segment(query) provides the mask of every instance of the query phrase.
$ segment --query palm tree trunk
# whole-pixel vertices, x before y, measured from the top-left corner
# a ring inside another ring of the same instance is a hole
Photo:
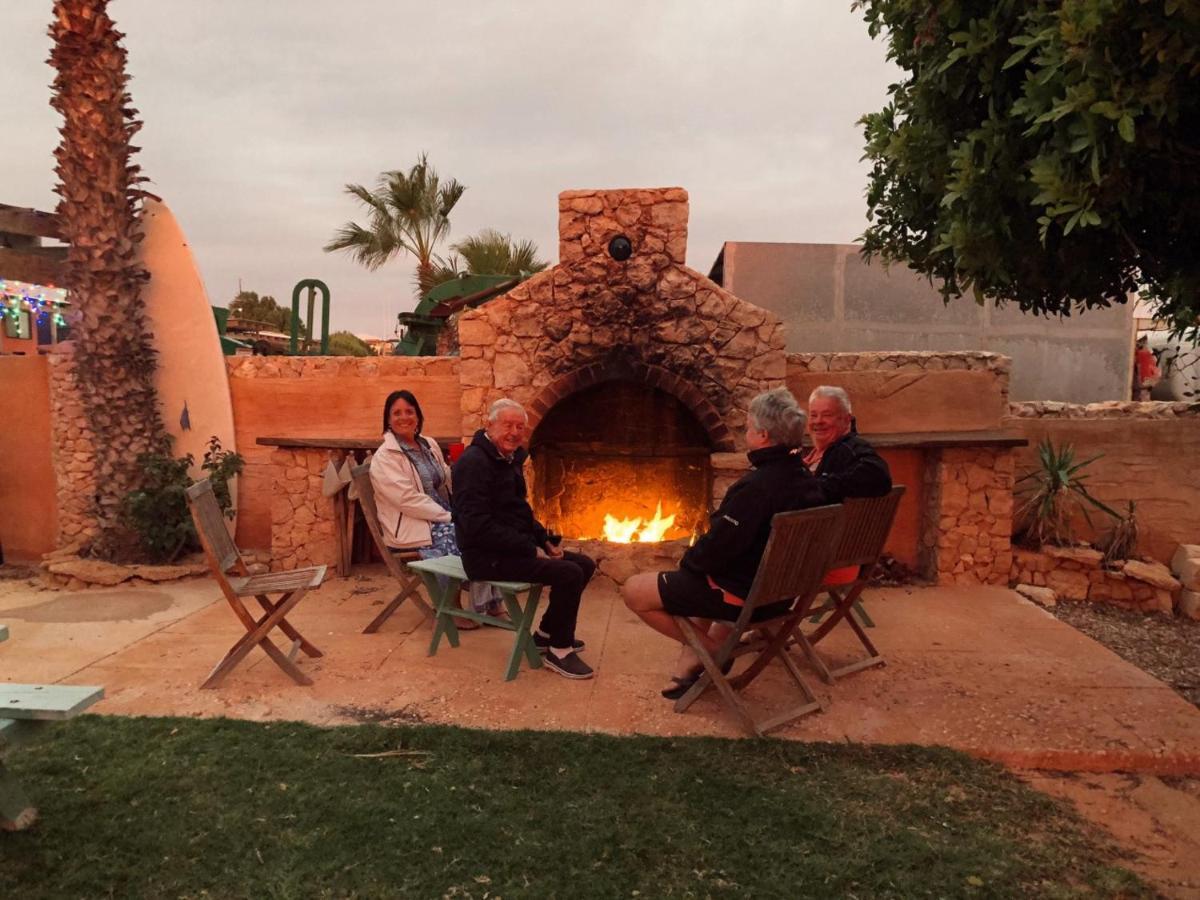
[[[65,274],[71,295],[71,322],[78,368],[78,388],[94,438],[96,478],[95,513],[100,530],[90,552],[105,558],[128,557],[136,551],[136,538],[120,521],[121,500],[142,483],[141,453],[170,451],[154,384],[156,358],[140,299],[140,285],[149,277],[135,260],[135,249],[142,236],[138,214],[143,193],[130,139],[141,126],[126,89],[125,51],[107,10],[108,0],[55,0],[50,34],[54,41],[49,61],[57,72],[51,104],[63,117],[60,143],[55,152],[59,217],[68,247]]]

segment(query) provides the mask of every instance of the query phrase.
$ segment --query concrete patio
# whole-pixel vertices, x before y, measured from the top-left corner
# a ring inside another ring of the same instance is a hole
[[[316,682],[309,688],[295,685],[257,649],[217,690],[201,691],[197,685],[242,632],[212,581],[203,579],[158,586],[69,593],[40,590],[25,583],[0,584],[0,621],[9,625],[12,639],[0,648],[0,681],[103,684],[108,695],[95,712],[130,715],[228,716],[258,720],[297,719],[323,725],[369,720],[421,721],[493,728],[563,729],[627,734],[740,736],[741,732],[712,693],[680,716],[659,695],[675,648],[640,624],[624,607],[611,580],[597,578],[585,596],[579,631],[598,676],[590,682],[571,682],[547,672],[523,670],[513,683],[501,680],[511,636],[489,628],[464,634],[460,649],[444,644],[435,658],[427,656],[430,628],[408,604],[375,636],[359,633],[391,591],[382,569],[366,568],[348,579],[333,579],[301,603],[291,620],[326,656],[298,663]],[[1006,588],[918,588],[875,589],[867,602],[878,627],[872,634],[889,665],[858,674],[830,688],[810,678],[828,708],[777,733],[784,739],[945,745],[1019,768],[1200,774],[1200,712],[1158,681]],[[781,670],[767,672],[749,692],[749,701],[769,707],[786,686]],[[854,649],[839,636],[822,645],[836,658]]]

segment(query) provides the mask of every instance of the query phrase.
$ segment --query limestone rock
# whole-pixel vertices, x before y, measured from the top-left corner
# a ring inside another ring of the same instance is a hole
[[[207,565],[201,562],[170,565],[138,565],[131,567],[133,576],[152,582],[161,582],[207,574],[209,570]]]
[[[1045,574],[1046,582],[1061,598],[1080,601],[1087,599],[1090,583],[1088,576],[1084,572],[1057,569]]]
[[[1048,546],[1043,548],[1043,552],[1048,556],[1062,560],[1067,560],[1075,562],[1087,568],[1098,568],[1103,560],[1103,554],[1094,548],[1083,546],[1062,547]]]
[[[77,580],[83,583],[113,586],[121,583],[134,576],[133,569],[98,560],[85,560],[76,558],[52,563],[48,567],[50,572]]]
[[[1170,569],[1187,590],[1195,592],[1200,590],[1200,545],[1190,545],[1180,544],[1172,559]]]
[[[1057,595],[1053,589],[1046,587],[1042,587],[1026,584],[1018,584],[1015,588],[1017,593],[1038,604],[1047,607],[1051,607],[1057,605]]]
[[[1169,569],[1161,563],[1138,560],[1129,560],[1124,565],[1122,570],[1126,576],[1139,580],[1160,589],[1172,592],[1178,590],[1181,586],[1180,582],[1173,577]]]

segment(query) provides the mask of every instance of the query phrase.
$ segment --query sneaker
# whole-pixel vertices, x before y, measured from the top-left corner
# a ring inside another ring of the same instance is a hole
[[[550,638],[542,635],[535,631],[533,634],[533,642],[536,648],[544,654],[550,649]],[[572,650],[579,651],[585,647],[585,643],[582,640],[576,639],[572,641]]]
[[[566,657],[560,658],[551,652],[546,653],[544,660],[546,667],[565,677],[572,679],[588,679],[594,676],[593,669],[584,662],[575,651],[571,651]]]

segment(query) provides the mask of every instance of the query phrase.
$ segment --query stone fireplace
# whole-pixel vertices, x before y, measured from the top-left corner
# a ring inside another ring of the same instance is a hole
[[[645,525],[661,509],[661,517],[675,516],[662,539],[687,539],[703,528],[713,497],[712,455],[741,450],[747,405],[754,394],[785,384],[784,327],[773,314],[739,299],[685,265],[689,197],[683,189],[566,191],[559,196],[559,264],[529,279],[503,297],[463,315],[459,321],[462,428],[468,435],[481,425],[489,403],[503,396],[522,402],[530,414],[531,494],[538,517],[571,539],[601,539],[606,515]]]

